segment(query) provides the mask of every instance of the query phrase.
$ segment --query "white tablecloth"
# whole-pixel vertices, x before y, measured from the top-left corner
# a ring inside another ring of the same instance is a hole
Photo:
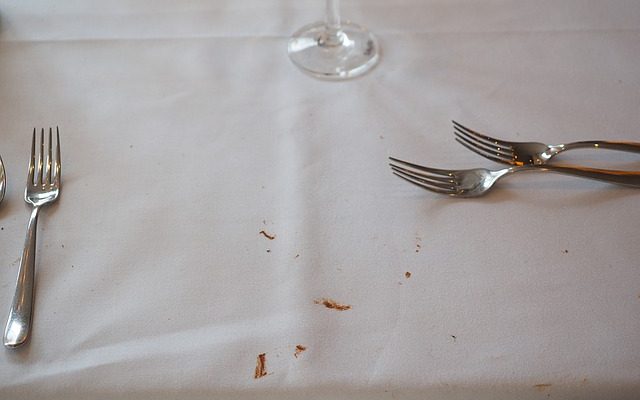
[[[425,192],[393,176],[386,163],[389,155],[443,168],[499,167],[462,148],[453,140],[451,119],[503,138],[553,143],[589,139],[640,140],[640,3],[636,0],[343,1],[343,15],[376,31],[384,51],[379,67],[363,78],[341,83],[320,82],[298,72],[286,55],[286,39],[296,28],[323,17],[323,1],[249,0],[154,1],[130,0],[66,2],[0,0],[0,151],[8,173],[8,192],[0,208],[0,289],[2,327],[11,301],[29,212],[22,199],[32,127],[61,127],[64,187],[59,201],[41,214],[38,228],[37,287],[33,335],[21,349],[0,351],[0,399],[201,399],[224,398],[536,399],[540,398],[635,399],[640,391],[640,211],[638,190],[556,175],[524,174],[505,179],[491,194],[479,199],[452,199]],[[637,154],[577,151],[561,158],[601,167],[640,169]],[[315,303],[327,298],[352,307],[339,312]],[[267,376],[254,378],[257,356],[264,353]]]

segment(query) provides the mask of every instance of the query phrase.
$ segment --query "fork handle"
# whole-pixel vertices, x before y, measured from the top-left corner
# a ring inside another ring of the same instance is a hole
[[[583,148],[608,149],[636,153],[640,153],[640,142],[605,141],[593,140],[595,141],[581,141],[570,143],[553,146],[549,147],[558,152],[574,149]]]
[[[640,172],[630,171],[608,170],[584,167],[545,165],[538,166],[531,166],[531,168],[586,178],[591,179],[627,186],[640,188]]]
[[[27,340],[31,329],[34,293],[37,219],[40,207],[34,207],[29,220],[26,237],[17,279],[15,292],[7,323],[4,334],[4,345],[11,348],[19,346]]]

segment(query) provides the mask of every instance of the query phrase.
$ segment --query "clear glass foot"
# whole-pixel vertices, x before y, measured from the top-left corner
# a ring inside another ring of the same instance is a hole
[[[323,22],[318,22],[302,28],[293,35],[288,44],[288,53],[293,63],[306,73],[318,78],[332,80],[342,80],[357,77],[371,70],[377,63],[380,56],[379,45],[374,35],[363,27],[349,22],[341,24],[339,30],[332,32],[328,29],[327,24]]]

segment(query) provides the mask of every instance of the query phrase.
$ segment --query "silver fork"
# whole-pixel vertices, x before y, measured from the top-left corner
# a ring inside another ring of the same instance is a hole
[[[640,153],[640,142],[588,141],[582,141],[564,144],[552,145],[535,142],[512,142],[491,137],[468,128],[453,120],[454,133],[458,142],[470,150],[484,157],[499,163],[514,165],[542,165],[548,162],[551,158],[564,151],[581,148],[604,149]]]
[[[29,336],[32,319],[34,292],[35,262],[36,250],[36,231],[38,214],[41,208],[57,200],[60,192],[61,182],[61,166],[59,132],[56,127],[56,139],[55,162],[52,153],[52,129],[49,128],[47,153],[45,155],[45,134],[43,128],[40,137],[40,152],[36,160],[36,130],[34,127],[30,160],[28,170],[28,178],[25,193],[25,201],[33,207],[28,224],[24,248],[19,269],[15,292],[4,334],[4,345],[8,347],[17,347],[24,343]]]
[[[462,170],[448,170],[432,168],[411,163],[390,157],[392,170],[395,175],[426,190],[442,194],[458,197],[478,197],[489,191],[498,180],[510,174],[523,171],[553,172],[633,187],[640,188],[640,172],[632,172],[561,166],[538,166],[532,165],[514,166],[498,170],[490,170],[482,168]]]

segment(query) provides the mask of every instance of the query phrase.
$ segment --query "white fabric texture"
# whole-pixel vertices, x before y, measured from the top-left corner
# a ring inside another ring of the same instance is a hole
[[[389,155],[441,168],[501,167],[468,151],[454,141],[451,119],[505,139],[558,143],[589,139],[640,140],[640,2],[633,0],[455,0],[343,0],[343,17],[368,26],[377,34],[384,52],[379,66],[361,79],[338,83],[319,81],[300,73],[288,60],[285,46],[291,32],[322,17],[322,0],[96,1],[0,1],[0,152],[8,173],[8,192],[0,208],[0,316],[5,320],[13,294],[29,211],[22,200],[32,127],[61,127],[63,189],[59,201],[41,212],[38,228],[37,287],[32,338],[23,348],[0,351],[0,399],[106,399],[317,398],[442,399],[635,398],[640,391],[640,259],[638,190],[552,174],[522,174],[504,179],[493,192],[479,199],[452,199],[423,191],[393,176],[386,162]],[[560,156],[556,161],[640,170],[638,154],[578,151]],[[257,356],[265,353],[267,376],[254,378]],[[352,307],[342,312],[320,304],[326,297]]]

